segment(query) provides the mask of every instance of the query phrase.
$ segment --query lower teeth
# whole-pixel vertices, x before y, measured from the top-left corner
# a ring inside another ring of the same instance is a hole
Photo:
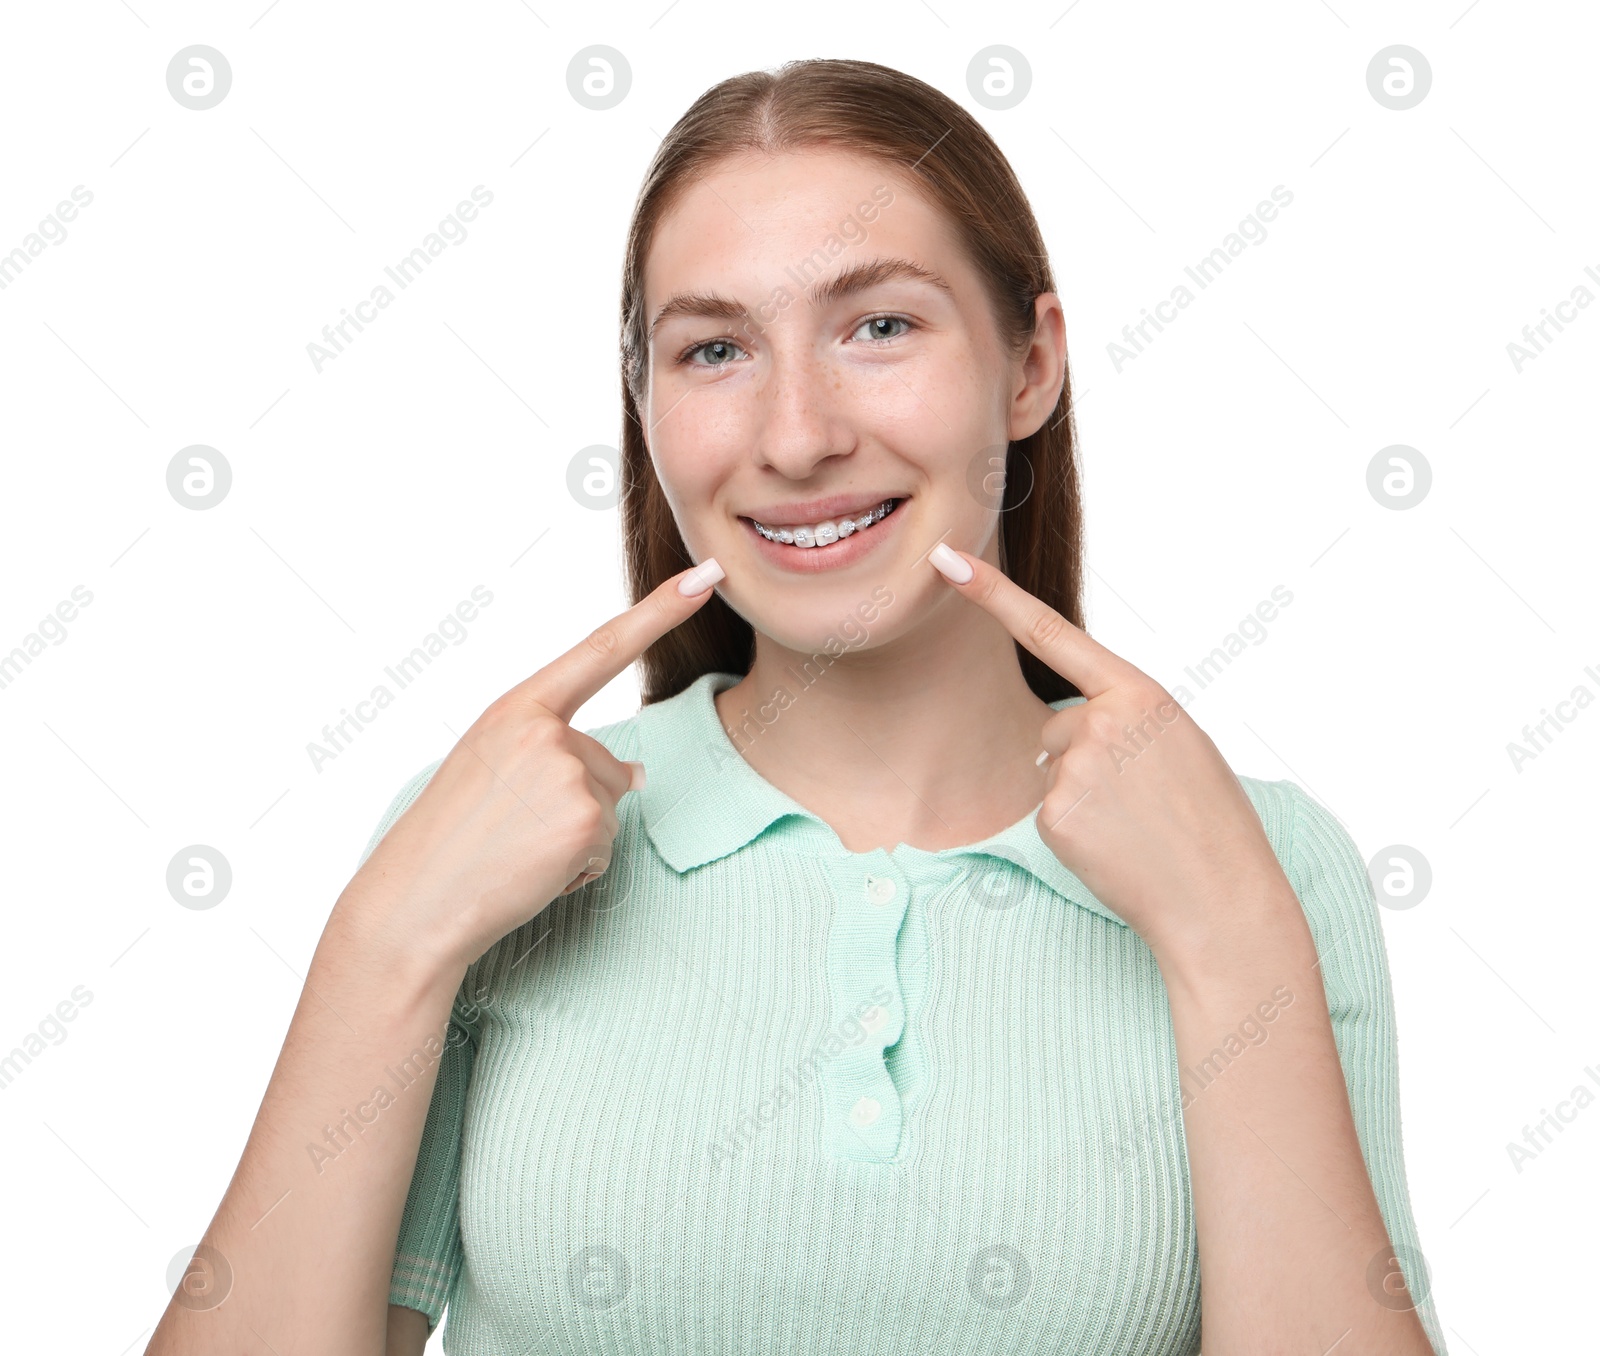
[[[841,519],[835,524],[831,536],[825,528],[819,538],[810,528],[790,529],[772,529],[751,520],[756,531],[767,539],[779,543],[793,545],[800,549],[813,549],[830,545],[871,526],[893,511],[900,501],[887,500],[853,519]]]

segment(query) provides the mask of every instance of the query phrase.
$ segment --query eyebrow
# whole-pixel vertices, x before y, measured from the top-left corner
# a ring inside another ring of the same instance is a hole
[[[954,290],[945,279],[930,269],[903,258],[880,258],[858,263],[806,289],[807,300],[814,309],[824,307],[841,298],[893,280],[917,281],[933,286],[953,298]],[[664,303],[651,322],[649,333],[652,338],[658,327],[668,320],[685,316],[740,321],[750,320],[747,309],[738,302],[716,293],[693,292],[675,294]]]

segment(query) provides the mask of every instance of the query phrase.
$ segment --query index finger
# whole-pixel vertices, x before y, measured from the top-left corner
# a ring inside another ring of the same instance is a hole
[[[723,569],[712,557],[668,579],[635,604],[596,629],[584,639],[510,690],[514,693],[533,700],[569,723],[583,705],[640,656],[646,648],[694,613],[713,594],[713,586],[724,577]],[[699,590],[685,595],[680,586]]]
[[[1139,669],[1093,639],[1057,611],[984,560],[941,543],[929,553],[929,559],[961,593],[996,617],[1014,638],[1047,665],[1074,684],[1086,698],[1092,698],[1129,679],[1143,676]],[[956,578],[945,568],[957,569],[963,563],[972,569],[966,581]]]

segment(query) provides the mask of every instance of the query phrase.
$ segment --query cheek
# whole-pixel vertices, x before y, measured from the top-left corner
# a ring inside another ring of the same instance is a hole
[[[709,399],[705,392],[694,392],[661,418],[651,438],[653,463],[670,505],[685,529],[748,460],[756,426],[738,400]]]
[[[746,457],[747,442],[729,437],[709,435],[685,423],[665,438],[666,424],[652,437],[651,463],[673,516],[687,545],[699,555],[715,547],[706,534],[715,515],[712,506]],[[674,423],[683,410],[678,410],[665,422]]]
[[[859,370],[845,374],[842,390],[854,392],[859,399],[896,422],[913,427],[935,429],[965,437],[974,426],[993,420],[995,403],[994,375],[986,370],[977,357],[961,349],[931,351],[914,360],[896,364],[861,364]]]
[[[706,461],[692,455],[692,444],[669,443],[665,440],[659,440],[652,460],[656,475],[671,509],[682,526],[687,530],[700,506],[708,501],[715,480]]]
[[[869,394],[878,432],[904,459],[917,465],[927,480],[927,489],[940,496],[941,511],[963,516],[968,509],[981,511],[985,454],[992,450],[1004,466],[1005,430],[1002,405],[976,368],[951,364],[917,373],[887,374]]]

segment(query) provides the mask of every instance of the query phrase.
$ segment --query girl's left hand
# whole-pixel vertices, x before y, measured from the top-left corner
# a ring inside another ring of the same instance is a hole
[[[1087,635],[1063,616],[976,555],[951,551],[974,570],[971,580],[951,586],[996,617],[1020,644],[1076,686],[1086,699],[1048,717],[1040,732],[1040,747],[1052,756],[1046,793],[1035,820],[1041,838],[1096,896],[1141,936],[1160,960],[1274,917],[1293,894],[1255,808],[1216,746],[1161,684]]]

